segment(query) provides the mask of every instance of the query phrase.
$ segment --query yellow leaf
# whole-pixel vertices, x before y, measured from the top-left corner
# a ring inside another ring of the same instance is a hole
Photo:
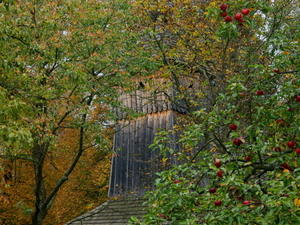
[[[294,203],[296,207],[299,207],[300,205],[300,199],[299,198],[295,198],[297,199],[294,199]]]
[[[298,166],[298,165],[297,161],[294,161],[294,167],[297,168]]]
[[[164,163],[168,161],[168,158],[163,158],[162,161],[162,163]]]

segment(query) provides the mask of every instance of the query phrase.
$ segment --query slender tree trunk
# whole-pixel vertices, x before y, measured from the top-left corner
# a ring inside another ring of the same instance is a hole
[[[43,206],[41,209],[40,207],[36,205],[36,208],[32,218],[32,225],[42,225],[42,223],[47,214],[47,209],[43,209]]]
[[[34,145],[32,154],[34,166],[35,184],[35,209],[32,218],[32,225],[41,225],[43,220],[45,217],[47,213],[47,205],[45,205],[46,195],[47,197],[46,189],[44,184],[43,169],[45,157],[48,149],[49,144],[47,143],[40,144],[36,142]]]

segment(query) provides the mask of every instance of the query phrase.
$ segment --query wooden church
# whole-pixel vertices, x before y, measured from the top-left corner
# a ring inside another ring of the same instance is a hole
[[[128,219],[132,216],[140,217],[146,213],[142,204],[145,200],[143,197],[147,191],[153,188],[154,181],[156,172],[166,168],[161,162],[161,157],[158,150],[153,150],[148,146],[153,143],[156,133],[161,130],[168,130],[173,129],[177,118],[188,112],[184,101],[173,101],[173,97],[177,94],[176,88],[160,88],[165,85],[162,80],[157,80],[150,85],[156,85],[156,87],[147,88],[148,84],[141,81],[137,81],[138,88],[131,93],[124,93],[120,95],[121,107],[115,109],[115,113],[117,117],[117,122],[115,126],[115,133],[110,180],[109,191],[109,196],[110,200],[93,210],[67,223],[69,225],[114,224],[114,225],[127,224]],[[169,145],[175,152],[179,150],[180,146],[174,143]],[[129,111],[135,112],[138,116],[132,120],[130,117]],[[170,165],[177,163],[174,158],[170,157]],[[184,87],[189,89],[190,83],[183,82]],[[176,136],[170,137],[176,140]]]

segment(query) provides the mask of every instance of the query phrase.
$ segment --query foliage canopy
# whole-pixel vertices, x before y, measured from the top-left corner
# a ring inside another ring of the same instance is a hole
[[[30,195],[30,201],[23,203],[13,202],[20,211],[32,217],[32,224],[42,224],[59,190],[74,170],[82,155],[96,156],[90,152],[105,151],[110,147],[110,139],[107,132],[114,117],[108,108],[119,105],[117,97],[119,93],[116,87],[122,87],[125,91],[131,88],[131,74],[147,72],[156,66],[147,59],[148,54],[140,50],[136,44],[138,35],[133,33],[128,29],[136,20],[131,11],[131,7],[126,0],[108,1],[87,0],[64,1],[16,1],[0,1],[0,107],[0,140],[1,170],[5,173],[12,168],[5,162],[25,162],[29,168],[26,173],[21,171],[25,177],[30,173],[32,189],[28,190],[35,196]],[[16,180],[16,174],[9,171],[10,175],[2,182],[0,195],[2,200],[10,201],[13,196],[7,196],[10,191],[5,191],[12,181]],[[73,145],[66,148],[62,143],[69,134],[73,139]],[[51,165],[51,159],[58,163],[59,171],[54,175],[55,166]]]
[[[165,148],[168,132],[161,132],[157,137],[152,147],[162,149],[162,153],[168,152],[182,162],[166,171],[157,174],[156,189],[147,195],[149,199],[146,206],[150,208],[142,223],[133,217],[130,223],[137,224],[299,224],[300,213],[299,170],[300,133],[299,126],[300,121],[299,112],[300,75],[299,60],[299,1],[225,1],[216,1],[141,1],[141,12],[149,12],[144,14],[147,27],[144,31],[152,42],[146,47],[156,53],[156,58],[164,63],[165,76],[170,78],[178,91],[177,97],[184,101],[190,112],[181,119],[186,124],[175,128],[182,137],[175,141],[182,146],[182,151],[174,153],[171,149]],[[242,9],[249,9],[249,13],[242,15],[242,20],[233,19]],[[232,18],[231,22],[225,22],[221,14],[224,10]],[[194,89],[192,97],[187,86],[182,85],[181,80],[189,80],[189,88]],[[204,179],[209,179],[209,185],[204,187],[200,185]],[[227,5],[226,10],[219,9],[222,3]],[[222,165],[214,164],[219,161]]]

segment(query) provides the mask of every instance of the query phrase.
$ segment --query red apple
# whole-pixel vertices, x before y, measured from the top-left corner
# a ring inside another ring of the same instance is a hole
[[[280,72],[279,68],[275,68],[274,71],[276,73],[280,73]]]
[[[167,218],[164,214],[160,214],[159,216],[165,219]]]
[[[225,12],[221,12],[220,15],[222,17],[226,17],[228,15],[227,12],[223,11]]]
[[[245,94],[244,93],[240,93],[238,94],[242,97],[245,97]]]
[[[251,157],[249,156],[247,156],[243,159],[246,161],[251,161]]]
[[[246,201],[243,202],[244,205],[247,205],[251,203],[251,202],[246,200]]]
[[[258,95],[264,95],[264,92],[261,90],[259,90],[255,93]]]
[[[232,17],[228,16],[227,15],[224,19],[225,22],[227,23],[232,22]]]
[[[280,119],[276,120],[276,123],[280,125],[278,126],[284,127],[286,123],[284,119]]]
[[[237,13],[236,15],[235,13],[234,19],[238,21],[242,21],[242,14],[241,13]]]
[[[295,150],[296,154],[300,155],[300,148]]]
[[[294,141],[288,141],[287,146],[292,149],[295,149],[296,147],[296,145]]]
[[[235,138],[233,139],[233,143],[234,145],[238,146],[244,143],[244,138],[242,137],[238,137],[240,138]]]
[[[211,193],[215,193],[216,192],[216,188],[210,188],[209,191]]]
[[[242,14],[247,15],[250,13],[250,10],[247,8],[243,9],[241,11]]]
[[[181,182],[179,180],[175,180],[174,183],[176,184]]]
[[[236,130],[238,128],[236,124],[230,124],[230,126],[229,126],[231,130]]]
[[[214,163],[214,164],[217,168],[221,167],[222,163],[219,161],[217,162]]]
[[[241,144],[239,138],[234,138],[233,143],[235,145],[239,146]]]
[[[235,187],[231,187],[230,186],[229,191],[233,191],[238,189]]]
[[[222,11],[226,11],[228,7],[228,5],[226,4],[222,4],[221,3],[220,8]]]
[[[217,206],[221,206],[222,202],[223,201],[218,200],[213,203]]]
[[[287,110],[290,112],[294,111],[294,107],[293,109],[292,107]]]
[[[296,101],[299,102],[300,102],[300,95],[296,96]]]
[[[291,167],[289,167],[289,166],[286,162],[282,164],[279,166],[283,169],[286,169],[292,171]]]
[[[219,171],[216,173],[218,177],[222,178],[223,176],[224,171]]]

